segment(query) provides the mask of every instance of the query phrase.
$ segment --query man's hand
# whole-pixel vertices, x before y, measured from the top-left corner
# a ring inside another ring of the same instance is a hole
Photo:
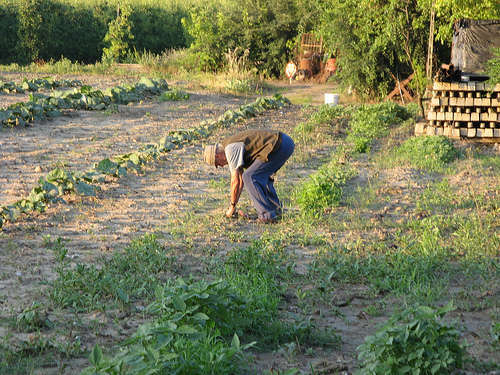
[[[236,209],[235,205],[230,205],[230,206],[226,211],[225,213],[226,217],[231,218],[236,216]]]

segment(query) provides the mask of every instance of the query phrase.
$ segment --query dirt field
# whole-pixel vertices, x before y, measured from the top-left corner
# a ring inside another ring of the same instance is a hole
[[[35,300],[47,305],[47,316],[56,326],[41,332],[43,336],[61,342],[74,340],[78,336],[84,353],[43,361],[33,374],[74,374],[89,365],[86,351],[98,343],[109,350],[131,334],[144,319],[141,313],[130,313],[125,320],[121,312],[111,311],[75,314],[68,310],[52,307],[45,294],[47,284],[56,278],[54,252],[47,249],[47,243],[58,238],[64,239],[69,258],[75,263],[91,263],[101,256],[121,250],[135,238],[147,233],[158,232],[162,244],[177,256],[175,274],[200,276],[206,272],[207,257],[223,257],[234,248],[247,246],[254,239],[282,232],[285,236],[298,228],[288,228],[286,222],[270,227],[243,220],[227,220],[221,217],[227,202],[228,170],[206,167],[201,158],[202,144],[193,144],[167,154],[160,160],[146,166],[142,173],[108,181],[95,198],[68,196],[65,203],[51,205],[45,213],[27,215],[17,222],[6,224],[0,235],[0,337],[8,337],[11,344],[30,340],[33,334],[19,332],[12,325],[12,318]],[[62,167],[74,171],[85,171],[102,159],[136,150],[143,144],[156,141],[170,130],[192,128],[204,120],[214,119],[226,111],[255,99],[193,91],[188,101],[160,103],[154,99],[119,107],[117,112],[94,112],[72,111],[54,120],[35,123],[27,128],[0,129],[0,205],[10,204],[26,196],[39,178],[55,167]],[[374,295],[364,286],[345,285],[336,290],[331,301],[312,311],[311,315],[320,327],[334,329],[343,341],[341,347],[313,347],[310,351],[286,348],[269,352],[254,352],[255,373],[295,367],[307,373],[312,365],[316,374],[352,373],[357,367],[356,349],[378,324],[386,320],[398,302],[397,298]],[[366,213],[368,220],[379,220],[385,214],[396,220],[405,220],[412,206],[411,197],[432,182],[433,177],[403,168],[387,170],[380,188],[389,197],[376,212]],[[487,295],[478,298],[490,301],[484,309],[457,311],[454,316],[463,326],[463,337],[467,339],[476,358],[483,361],[500,361],[500,356],[493,349],[488,338],[493,315],[498,311],[498,283]],[[297,144],[297,151],[278,176],[279,193],[298,183],[321,163],[337,145],[327,137],[309,145]],[[270,112],[213,134],[206,142],[214,142],[236,131],[251,128],[273,128],[289,133],[308,116],[311,110],[296,104]],[[324,92],[335,88],[295,83],[291,88],[283,85],[286,94],[295,102],[322,103]],[[296,275],[305,274],[317,249],[313,244],[301,246],[292,245],[285,250],[294,255]],[[484,190],[488,183],[494,186],[496,175],[471,171],[469,175],[457,177],[457,183]],[[370,162],[357,161],[361,174],[349,187],[353,191],[373,179]],[[81,76],[76,78],[98,88],[119,84],[118,79]],[[292,285],[287,295],[287,309],[292,312],[300,302]],[[24,99],[23,95],[0,95],[0,108]],[[346,232],[331,233],[332,242],[340,239]],[[347,207],[339,207],[338,216],[350,215]],[[2,74],[4,79],[17,80],[21,75]],[[241,205],[247,209],[251,206],[245,194]],[[365,236],[387,236],[391,234],[374,232]],[[377,313],[368,314],[368,310],[383,306]],[[302,285],[303,290],[314,286]]]

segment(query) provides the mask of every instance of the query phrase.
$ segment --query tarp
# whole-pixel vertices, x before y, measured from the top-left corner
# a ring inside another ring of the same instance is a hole
[[[480,74],[485,72],[486,66],[486,62],[493,57],[492,48],[500,48],[500,20],[475,20],[463,19],[456,22],[452,43],[451,62],[455,68],[459,69],[464,73]]]

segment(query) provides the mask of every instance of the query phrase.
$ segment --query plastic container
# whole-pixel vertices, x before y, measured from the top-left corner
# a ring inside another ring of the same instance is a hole
[[[329,93],[325,93],[324,96],[324,100],[325,104],[332,106],[338,105],[339,99],[339,94]]]

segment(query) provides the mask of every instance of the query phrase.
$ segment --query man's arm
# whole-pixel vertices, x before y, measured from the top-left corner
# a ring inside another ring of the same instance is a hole
[[[227,217],[232,217],[236,209],[236,205],[238,202],[242,191],[244,186],[243,177],[242,178],[243,173],[242,168],[237,168],[231,175],[231,181],[230,188],[231,186],[230,199],[230,207],[227,209],[226,214]]]

